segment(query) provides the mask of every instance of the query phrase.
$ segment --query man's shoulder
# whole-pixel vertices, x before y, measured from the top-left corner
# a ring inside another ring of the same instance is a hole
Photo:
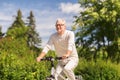
[[[73,34],[74,32],[70,30],[66,30],[67,33],[69,34]]]
[[[50,35],[52,36],[56,36],[57,34],[57,32],[55,32]]]

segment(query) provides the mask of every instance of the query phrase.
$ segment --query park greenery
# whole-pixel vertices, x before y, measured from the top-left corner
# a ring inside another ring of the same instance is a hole
[[[75,70],[75,74],[78,75],[82,75],[83,79],[86,80],[120,80],[120,0],[79,0],[79,3],[83,9],[83,11],[80,11],[79,15],[75,15],[75,21],[73,26],[72,29],[75,33],[76,39],[76,45],[79,57],[79,63],[76,69]],[[6,33],[2,33],[1,28],[5,26],[0,27],[0,80],[45,80],[45,77],[49,75],[50,73],[50,67],[51,67],[49,62],[36,62],[36,58],[42,50],[41,46],[42,40],[40,36],[36,31],[35,28],[36,28],[35,21],[35,17],[32,11],[30,11],[30,13],[26,19],[28,19],[28,21],[27,22],[23,21],[22,16],[22,11],[19,9],[16,16],[15,15],[15,20],[9,28]],[[54,57],[56,56],[54,51],[49,51],[47,55],[48,56],[52,55]]]

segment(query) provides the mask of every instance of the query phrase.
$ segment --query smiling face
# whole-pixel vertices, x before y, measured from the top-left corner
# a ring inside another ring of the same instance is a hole
[[[66,29],[65,20],[59,19],[56,21],[56,26],[55,24],[56,27],[56,31],[57,29],[58,34],[62,35],[65,31]]]

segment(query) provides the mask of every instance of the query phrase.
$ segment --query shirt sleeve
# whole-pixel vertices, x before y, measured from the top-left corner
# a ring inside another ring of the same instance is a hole
[[[72,32],[70,32],[68,39],[68,50],[72,51],[73,50],[74,42],[74,33]]]
[[[51,49],[52,49],[53,42],[52,37],[53,36],[51,36],[48,41],[45,47],[43,48],[42,52],[46,53],[47,55],[47,52]]]

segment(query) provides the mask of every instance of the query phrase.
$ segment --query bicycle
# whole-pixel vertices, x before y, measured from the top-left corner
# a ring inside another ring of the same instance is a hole
[[[46,77],[46,80],[57,80],[54,76],[55,71],[55,67],[54,62],[56,60],[60,61],[58,60],[62,60],[62,57],[56,57],[54,58],[50,56],[51,57],[46,57],[40,60],[43,61],[50,61],[51,65],[51,72],[50,76]],[[60,74],[59,73],[59,78],[60,76],[63,80],[67,80],[69,79],[65,77]],[[80,78],[76,77],[76,80],[83,80],[81,76]]]

